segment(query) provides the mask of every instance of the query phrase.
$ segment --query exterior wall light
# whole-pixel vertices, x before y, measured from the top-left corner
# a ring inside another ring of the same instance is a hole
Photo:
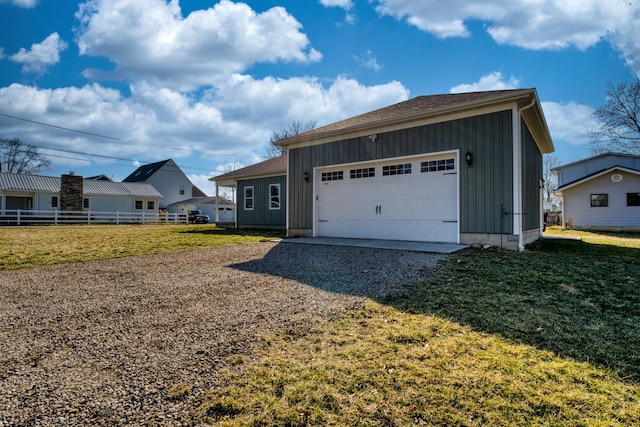
[[[473,154],[469,151],[468,150],[465,156],[465,159],[468,167],[472,167],[473,163]]]
[[[309,180],[309,175],[307,171],[306,170],[303,174],[303,178],[305,182],[308,182]]]

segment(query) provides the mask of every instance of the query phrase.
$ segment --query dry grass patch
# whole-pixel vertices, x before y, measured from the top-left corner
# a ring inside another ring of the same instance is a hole
[[[0,227],[0,270],[14,269],[74,262],[80,262],[168,252],[241,243],[254,242],[267,238],[282,236],[278,233],[263,231],[228,230],[205,225],[80,225],[71,226]]]
[[[617,426],[640,425],[640,239],[635,236],[583,235],[583,241],[542,241],[524,253],[468,250],[450,257],[440,264],[435,278],[415,284],[393,298],[379,302],[369,301],[365,308],[336,323],[326,323],[312,331],[287,331],[264,338],[261,361],[248,364],[242,374],[223,372],[221,383],[211,390],[201,409],[210,422],[221,425],[347,425],[536,426]]]

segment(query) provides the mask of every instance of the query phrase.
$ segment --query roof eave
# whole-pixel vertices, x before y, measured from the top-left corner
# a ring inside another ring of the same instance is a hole
[[[528,114],[527,125],[539,129],[533,136],[536,140],[541,139],[539,144],[541,151],[545,153],[554,151],[547,125],[541,110],[535,89],[525,89],[518,91],[496,96],[489,99],[477,100],[435,108],[428,110],[356,125],[338,129],[334,129],[319,133],[305,133],[297,135],[278,141],[276,145],[286,147],[302,145],[311,145],[338,140],[365,136],[381,132],[390,128],[401,128],[407,125],[415,125],[415,122],[424,121],[444,116],[449,116],[455,113],[459,114],[498,105],[521,101],[524,105],[528,104],[532,99],[536,100],[535,115]]]

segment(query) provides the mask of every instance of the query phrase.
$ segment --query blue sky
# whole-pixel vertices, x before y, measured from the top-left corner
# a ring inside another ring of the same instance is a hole
[[[561,164],[588,157],[588,130],[596,125],[590,113],[603,103],[607,82],[632,81],[640,76],[640,3],[636,1],[600,0],[474,0],[309,0],[253,1],[241,2],[205,0],[90,0],[77,2],[53,0],[0,0],[0,135],[36,145],[53,163],[48,176],[73,171],[84,176],[104,174],[120,181],[139,165],[171,158],[209,195],[216,191],[207,179],[233,167],[248,165],[264,159],[271,134],[294,120],[314,120],[320,126],[421,95],[481,90],[536,87],[539,95]]]

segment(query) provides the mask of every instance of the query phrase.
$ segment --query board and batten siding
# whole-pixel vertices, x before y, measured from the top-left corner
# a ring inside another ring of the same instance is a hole
[[[265,228],[284,229],[286,226],[286,175],[276,176],[243,180],[238,182],[237,191],[237,224],[239,228]],[[270,199],[269,188],[270,184],[280,184],[280,209],[269,209]],[[244,202],[244,192],[246,187],[254,187],[254,206],[253,210],[246,210]]]
[[[640,192],[640,176],[627,172],[615,170],[576,186],[563,191],[565,221],[571,220],[575,228],[601,227],[605,228],[626,227],[640,227],[640,206],[627,206],[627,193],[635,193]],[[591,207],[591,194],[608,194],[608,206]],[[613,174],[620,174],[622,178],[621,182],[613,182],[611,178]]]
[[[541,223],[541,196],[540,180],[542,179],[542,156],[529,130],[523,120],[521,120],[521,130],[522,152],[521,164],[522,172],[522,187],[521,192],[523,196],[522,207],[522,211],[523,231],[539,230]]]
[[[288,159],[290,190],[289,228],[299,234],[309,234],[313,228],[313,168],[340,164],[371,161],[454,150],[460,151],[460,205],[460,233],[513,233],[513,218],[509,215],[502,215],[502,209],[513,213],[513,123],[512,119],[513,109],[377,134],[375,143],[366,136],[316,145],[290,149]],[[468,167],[464,160],[466,151],[471,151],[474,159],[472,167]],[[308,183],[303,178],[305,171],[309,177]]]

